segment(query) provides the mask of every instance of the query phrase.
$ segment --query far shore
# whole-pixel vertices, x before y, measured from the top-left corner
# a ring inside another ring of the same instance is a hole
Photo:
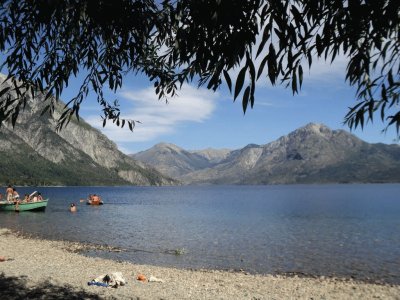
[[[237,184],[225,183],[221,184],[207,183],[185,184],[185,183],[178,184],[158,185],[134,185],[130,184],[122,185],[42,185],[38,186],[32,185],[13,185],[14,187],[19,188],[31,188],[35,189],[46,188],[107,188],[130,187],[180,187],[184,186],[191,187],[223,186],[235,186],[239,187],[244,186],[281,186],[316,185],[368,185],[372,184],[383,185],[395,185],[400,184],[400,182],[394,181],[388,181],[362,182],[364,181],[356,182],[342,182],[320,182],[298,183],[277,183],[255,184]],[[5,187],[9,184],[3,184],[0,186]]]
[[[317,278],[308,278],[265,275],[252,275],[240,272],[234,272],[202,270],[187,270],[145,265],[140,265],[124,262],[84,256],[76,253],[69,242],[44,240],[21,235],[3,227],[0,231],[0,256],[6,261],[0,261],[0,290],[2,299],[139,299],[400,299],[400,286],[384,285],[321,277]],[[114,272],[122,272],[123,277],[127,280],[127,285],[115,289],[98,286],[88,286],[88,282],[103,274],[108,274]],[[141,282],[136,279],[140,273],[147,277],[154,276],[164,282]]]

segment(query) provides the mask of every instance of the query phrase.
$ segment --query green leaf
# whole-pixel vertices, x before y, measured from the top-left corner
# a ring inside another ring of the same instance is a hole
[[[11,118],[12,124],[12,126],[15,127],[16,121],[18,117],[20,108],[19,105],[17,105],[14,110],[14,113],[12,115],[12,120]]]
[[[380,112],[381,120],[384,121],[385,117],[385,113],[386,103],[383,103],[381,109],[381,114]]]
[[[247,70],[247,65],[243,67],[239,73],[236,81],[235,90],[234,99],[235,101],[242,88],[244,83],[245,78],[245,74]]]
[[[40,115],[42,116],[49,110],[50,106],[51,105],[46,105],[42,111]]]
[[[232,91],[232,82],[228,72],[225,70],[223,70],[223,73],[226,81],[228,85],[228,87],[231,93]]]
[[[318,56],[320,56],[322,54],[323,48],[322,40],[320,35],[318,33],[316,36],[316,45]]]
[[[257,75],[257,79],[259,79],[259,78],[263,72],[263,70],[267,61],[268,61],[268,56],[269,55],[265,56],[260,64]]]
[[[297,76],[295,70],[294,70],[292,74],[292,90],[293,94],[296,93],[298,93],[297,84]]]
[[[250,92],[250,86],[248,86],[245,90],[243,96],[242,102],[243,112],[246,113],[246,111],[248,104]]]
[[[5,94],[10,90],[10,87],[6,87],[0,91],[0,97],[1,97]]]
[[[388,75],[388,81],[390,86],[393,86],[394,84],[393,76],[392,74],[392,70],[389,70]]]
[[[301,88],[303,80],[303,70],[301,65],[299,65],[298,70],[299,78],[300,88]]]
[[[264,47],[270,36],[270,30],[269,26],[265,26],[265,28],[263,34],[262,40],[258,48],[257,55],[256,53],[256,58],[257,58],[264,48]]]
[[[255,74],[255,68],[252,60],[249,58],[247,61],[247,63],[249,67],[249,71],[250,77],[254,84],[255,82],[256,77]]]

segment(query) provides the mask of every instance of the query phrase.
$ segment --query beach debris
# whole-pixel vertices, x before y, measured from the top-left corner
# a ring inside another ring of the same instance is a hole
[[[165,281],[154,276],[150,275],[149,279],[147,280],[150,282],[158,282],[162,283]]]
[[[127,250],[120,248],[108,245],[103,245],[86,243],[76,242],[69,242],[65,241],[62,248],[69,252],[75,253],[79,253],[89,251],[96,251],[117,252],[122,252]]]
[[[0,262],[11,261],[15,260],[12,258],[8,258],[4,256],[0,256]]]
[[[98,276],[98,277],[88,282],[88,285],[105,286],[103,287],[119,288],[117,287],[122,286],[126,285],[126,281],[122,274],[122,272],[114,272],[112,273]]]
[[[169,254],[179,256],[185,254],[186,254],[186,249],[184,248],[176,248],[178,249],[170,250],[166,250],[162,253]]]
[[[174,254],[177,256],[185,254],[186,252],[185,248],[177,248],[176,250],[175,248]]]
[[[89,282],[88,283],[89,286],[93,285],[98,286],[108,287],[109,285],[107,283],[101,282],[97,282],[93,280]]]
[[[142,274],[138,274],[136,279],[139,281],[143,282],[147,282],[147,280],[146,276]]]

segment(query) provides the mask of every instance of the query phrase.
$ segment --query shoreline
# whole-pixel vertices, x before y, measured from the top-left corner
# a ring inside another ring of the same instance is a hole
[[[344,276],[326,275],[322,275],[307,273],[301,271],[266,273],[233,268],[213,268],[179,267],[163,265],[149,264],[149,266],[169,268],[174,268],[185,271],[198,271],[202,272],[213,271],[217,271],[229,273],[236,273],[248,275],[263,276],[278,276],[288,278],[297,278],[295,277],[313,279],[327,279],[345,282],[352,282],[360,284],[371,284],[387,286],[400,286],[400,283],[388,282],[380,279]],[[109,253],[113,252],[115,253],[126,252],[127,250],[123,248],[107,244],[98,244],[87,242],[72,241],[63,239],[54,239],[44,238],[38,235],[17,230],[16,229],[4,228],[8,230],[14,235],[25,239],[29,239],[59,243],[59,247],[68,252],[75,253],[87,257],[97,258],[118,262],[121,260],[105,256],[88,255],[87,253],[90,251],[95,254],[99,254],[96,252]],[[128,263],[135,264],[133,261],[125,261]],[[2,228],[0,226],[0,237]]]
[[[306,298],[343,299],[400,299],[400,286],[384,284],[368,283],[347,279],[320,277],[313,278],[295,275],[291,276],[275,275],[255,275],[242,272],[235,272],[215,270],[195,270],[137,264],[121,261],[84,256],[78,252],[84,250],[86,244],[64,241],[45,240],[38,237],[32,237],[0,227],[0,256],[4,256],[7,260],[0,263],[0,290],[7,299],[36,298],[47,299],[195,299],[298,299]],[[103,274],[108,274],[113,272],[121,272],[128,284],[117,289],[86,285],[89,281]],[[138,274],[143,274],[148,278],[155,276],[164,282],[142,282],[135,280]],[[84,248],[77,251],[67,249],[68,245],[75,245]],[[101,249],[109,252],[117,249]]]
[[[15,185],[15,187],[20,188],[31,188],[35,189],[46,188],[116,188],[120,187],[122,188],[127,187],[150,188],[158,188],[181,187],[191,187],[228,186],[241,187],[246,186],[250,187],[269,186],[323,186],[338,185],[342,186],[361,185],[399,185],[400,181],[367,181],[365,182],[361,181],[359,182],[356,181],[352,182],[321,182],[299,183],[276,183],[254,184],[239,184],[225,183],[221,184],[207,183],[188,183],[161,185],[134,185],[130,184],[122,185],[45,185],[41,186],[23,185]],[[1,187],[5,187],[9,184],[2,184]]]

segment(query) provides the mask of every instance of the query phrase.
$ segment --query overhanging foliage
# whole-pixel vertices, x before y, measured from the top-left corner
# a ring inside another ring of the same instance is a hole
[[[141,72],[148,76],[160,98],[174,96],[175,92],[185,82],[197,81],[199,85],[215,91],[225,81],[235,98],[241,97],[244,111],[255,102],[256,80],[266,80],[274,84],[285,84],[296,94],[302,85],[304,68],[312,68],[313,62],[317,57],[334,62],[338,55],[345,56],[348,61],[346,76],[348,83],[357,87],[356,102],[344,119],[350,128],[361,127],[377,113],[387,126],[394,125],[399,133],[400,123],[399,97],[400,87],[400,63],[399,2],[395,0],[346,1],[334,0],[319,1],[313,0],[271,1],[255,0],[224,0],[147,1],[119,0],[115,1],[43,0],[32,1],[22,0],[7,0],[2,2],[0,9],[0,48],[4,53],[4,63],[14,94],[6,89],[1,90],[0,122],[9,118],[15,124],[20,108],[24,106],[28,95],[35,97],[39,93],[51,100],[48,107],[51,111],[64,88],[70,80],[80,72],[86,75],[76,96],[69,101],[59,122],[60,129],[73,114],[79,115],[79,108],[91,88],[96,93],[103,112],[104,124],[110,120],[123,127],[127,123],[132,131],[135,121],[121,119],[117,102],[106,101],[102,89],[106,87],[114,91],[118,90],[122,85],[124,75],[129,72]],[[236,78],[231,78],[233,68],[240,68]]]

